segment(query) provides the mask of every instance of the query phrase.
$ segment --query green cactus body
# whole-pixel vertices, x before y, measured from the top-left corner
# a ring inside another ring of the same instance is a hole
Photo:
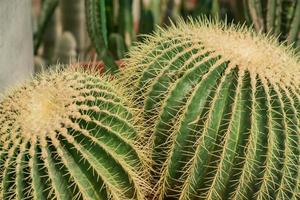
[[[143,35],[145,34],[149,34],[153,33],[153,32],[155,28],[155,17],[157,17],[158,16],[154,16],[154,13],[149,6],[147,6],[142,2],[144,1],[140,1],[140,16],[138,32],[140,35],[138,39],[142,39]],[[156,7],[160,8],[159,5],[160,2],[156,1],[152,1],[151,3],[153,4],[156,3],[157,5]]]
[[[85,10],[87,27],[89,35],[90,38],[93,44],[100,59],[102,59],[105,64],[106,70],[107,71],[112,73],[116,73],[118,71],[118,67],[115,63],[112,55],[109,51],[108,48],[108,40],[107,21],[106,12],[105,10],[106,6],[106,2],[103,0],[85,0]],[[111,6],[111,4],[108,5]]]
[[[116,33],[111,33],[109,37],[109,49],[112,53],[114,57],[115,60],[119,60],[123,58],[124,58],[125,54],[127,51],[126,45],[124,40],[122,36],[120,34]]]
[[[76,48],[77,44],[75,38],[72,33],[68,32],[64,32],[58,40],[56,44],[55,50],[52,63],[54,63],[54,64],[58,62],[64,64],[69,64],[75,62],[77,58]]]
[[[135,36],[134,33],[133,23],[132,6],[132,1],[134,0],[119,0],[119,8],[118,23],[119,33],[122,35],[127,46],[131,46],[131,45],[134,41]]]
[[[137,124],[137,115],[129,102],[129,97],[124,93],[122,87],[113,81],[108,80],[112,78],[99,77],[98,73],[92,73],[81,70],[67,70],[56,72],[52,71],[47,74],[43,74],[7,95],[0,104],[0,194],[2,200],[11,199],[59,199],[63,200],[78,199],[104,199],[143,199],[147,191],[145,182],[143,178],[146,172],[145,167],[145,157],[143,151],[138,145],[141,133]]]
[[[292,199],[299,199],[300,140],[299,122],[300,108],[300,66],[297,56],[288,49],[277,44],[275,38],[270,38],[253,32],[244,27],[227,26],[221,23],[204,20],[192,21],[188,23],[181,22],[167,30],[161,29],[155,34],[147,38],[145,42],[132,49],[127,60],[127,67],[123,71],[123,77],[133,89],[139,105],[143,106],[145,126],[150,127],[147,131],[152,148],[153,170],[153,183],[156,187],[156,199]]]
[[[105,1],[99,0],[85,0],[85,7],[86,21],[89,35],[91,39],[91,40],[95,46],[96,50],[98,54],[101,54],[102,49],[106,48],[108,44],[107,33],[106,21],[105,8]]]

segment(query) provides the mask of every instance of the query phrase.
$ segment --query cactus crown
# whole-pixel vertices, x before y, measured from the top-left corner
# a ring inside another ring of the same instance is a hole
[[[147,37],[143,43],[139,43],[131,50],[128,61],[129,71],[136,67],[140,68],[144,67],[135,65],[151,55],[151,50],[167,39],[170,44],[178,44],[178,39],[187,40],[181,42],[184,44],[199,45],[199,48],[204,48],[208,52],[215,52],[222,57],[222,60],[229,61],[231,65],[246,69],[252,72],[266,77],[268,80],[280,82],[287,84],[295,83],[300,84],[299,75],[300,71],[299,66],[299,57],[292,48],[278,43],[277,39],[273,36],[255,32],[255,31],[243,25],[230,25],[214,20],[208,19],[204,17],[198,20],[189,19],[188,24],[182,20],[178,20],[178,25],[172,24],[171,28],[165,29],[161,28],[154,34]]]
[[[54,198],[61,199],[144,199],[145,190],[148,190],[145,179],[146,169],[146,161],[143,151],[139,146],[142,131],[139,130],[138,121],[138,116],[130,103],[130,97],[124,93],[122,87],[112,80],[108,82],[109,77],[103,76],[99,78],[99,73],[80,70],[69,69],[62,71],[55,71],[40,75],[32,81],[25,84],[7,95],[0,104],[0,191],[1,199],[50,199]]]
[[[299,146],[300,136],[299,126],[300,104],[300,72],[298,56],[291,50],[278,44],[275,39],[261,34],[257,34],[243,26],[226,25],[222,23],[203,19],[186,23],[182,21],[167,30],[161,29],[131,51],[127,60],[127,67],[123,71],[124,80],[132,87],[139,105],[143,106],[143,113],[152,150],[153,170],[153,183],[156,187],[156,199],[174,198],[182,200],[189,199],[298,199],[300,194],[300,155]]]

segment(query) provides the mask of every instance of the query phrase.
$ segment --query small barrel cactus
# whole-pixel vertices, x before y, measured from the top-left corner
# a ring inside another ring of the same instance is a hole
[[[153,171],[153,182],[156,186],[156,199],[300,199],[300,133],[299,129],[300,109],[300,66],[297,55],[287,48],[277,44],[276,39],[256,33],[242,26],[226,25],[212,20],[202,19],[198,21],[180,22],[167,30],[162,29],[131,50],[123,76],[136,94],[137,101],[143,108],[145,123],[150,129],[145,133],[149,135],[152,147]]]
[[[105,77],[99,78],[92,73],[81,70],[68,69],[63,71],[52,71],[47,74],[42,74],[32,81],[9,93],[0,103],[0,198],[4,200],[11,199],[59,199],[63,200],[78,199],[100,200],[115,199],[144,199],[145,190],[148,190],[144,177],[146,173],[144,150],[138,145],[142,133],[138,127],[136,110],[131,107],[129,97],[123,91],[122,87]]]

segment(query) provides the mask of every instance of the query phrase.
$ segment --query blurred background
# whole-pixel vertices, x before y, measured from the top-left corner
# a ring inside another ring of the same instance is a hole
[[[293,0],[274,0],[274,5],[270,5],[273,1],[261,0],[251,0],[247,2],[246,0],[99,0],[33,0],[32,7],[33,28],[34,36],[34,47],[35,61],[36,65],[41,65],[48,66],[52,64],[61,63],[80,62],[92,60],[104,60],[108,65],[112,65],[110,60],[119,60],[123,58],[128,50],[135,42],[143,40],[143,34],[148,34],[154,32],[158,25],[164,27],[169,25],[171,20],[175,23],[180,18],[187,19],[190,17],[195,18],[204,15],[235,23],[245,23],[249,26],[253,24],[254,28],[258,31],[269,32],[273,32],[278,35],[280,42],[288,39],[289,29],[296,14],[297,1]],[[299,38],[299,33],[296,38],[289,42],[289,44],[296,43]],[[273,16],[273,24],[269,23],[271,13]],[[105,6],[104,13],[101,13],[101,6]],[[104,41],[100,41],[99,36],[101,33]],[[93,7],[97,7],[95,12]],[[277,4],[281,1],[281,5]],[[95,28],[100,30],[93,30]]]

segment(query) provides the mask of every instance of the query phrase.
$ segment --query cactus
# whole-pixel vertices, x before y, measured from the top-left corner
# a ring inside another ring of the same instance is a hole
[[[148,34],[153,33],[153,32],[155,28],[155,17],[157,17],[157,22],[158,20],[158,16],[155,16],[153,10],[151,10],[151,7],[145,4],[146,3],[142,1],[144,0],[140,0],[140,18],[138,28],[138,33],[140,34],[138,39],[141,41],[144,34]],[[157,4],[161,3],[157,1],[151,1],[152,4],[156,3]],[[160,8],[158,4],[156,7]]]
[[[54,14],[51,17],[47,25],[43,38],[43,57],[47,62],[48,64],[52,62],[51,61],[54,55],[55,49],[55,42],[56,44],[58,37],[59,39],[59,30],[58,11],[57,9]]]
[[[206,19],[201,19],[187,23],[182,20],[177,25],[173,25],[167,30],[161,28],[155,34],[148,37],[145,43],[141,43],[132,49],[126,62],[127,67],[123,69],[121,81],[127,81],[131,93],[135,93],[137,103],[142,107],[145,124],[148,128],[147,133],[152,151],[153,183],[156,189],[155,199],[295,199],[300,199],[300,133],[299,129],[300,109],[300,67],[299,58],[292,50],[277,43],[276,38],[257,33],[243,26],[228,25],[224,23]]]
[[[126,45],[124,40],[122,36],[120,34],[116,33],[111,33],[109,37],[109,49],[113,54],[115,60],[119,60],[123,58],[124,58],[125,54],[127,51]]]
[[[182,6],[182,15],[186,18],[189,16],[191,16],[195,18],[204,14],[205,15],[210,15],[215,18],[219,16],[220,14],[220,6],[219,4],[223,1],[215,0],[186,0],[188,1],[183,1]]]
[[[76,40],[77,46],[77,51],[80,55],[85,51],[86,45],[86,40],[87,38],[85,28],[85,17],[84,0],[60,0],[61,14],[62,24],[62,28],[64,32],[66,31],[71,32],[74,36]]]
[[[278,37],[280,41],[286,41],[287,44],[296,47],[297,36],[300,31],[300,1],[282,0],[278,1],[274,0],[268,0],[267,2],[260,0],[244,0],[246,15],[257,31],[261,31],[267,33],[271,33]]]
[[[41,44],[44,34],[46,30],[47,26],[51,19],[53,14],[54,14],[55,10],[58,5],[59,1],[57,0],[45,0],[42,5],[41,14],[41,15],[39,18],[37,30],[34,34],[34,54],[37,55],[38,53],[39,48]]]
[[[69,64],[75,62],[77,58],[76,49],[76,41],[72,33],[68,32],[64,32],[58,40],[56,44],[53,60],[52,64],[53,63],[57,63],[58,62],[64,64]]]
[[[63,199],[67,200],[78,199],[104,200],[109,199],[143,199],[148,189],[147,184],[142,177],[147,173],[145,169],[145,157],[143,151],[138,144],[143,132],[139,130],[138,115],[130,102],[131,97],[126,94],[120,85],[110,78],[82,70],[67,69],[62,71],[51,71],[40,76],[7,94],[0,104],[0,191],[1,199]]]
[[[106,71],[108,71],[114,73],[118,71],[118,66],[114,63],[112,55],[108,50],[108,38],[107,23],[107,19],[105,10],[105,6],[106,4],[104,0],[85,0],[85,10],[87,27],[90,38],[95,48],[100,59],[104,61],[106,67]]]
[[[132,7],[132,1],[134,0],[119,0],[119,5],[118,20],[119,32],[123,37],[127,46],[131,46],[131,45],[133,42],[135,37],[134,34],[133,22]]]

